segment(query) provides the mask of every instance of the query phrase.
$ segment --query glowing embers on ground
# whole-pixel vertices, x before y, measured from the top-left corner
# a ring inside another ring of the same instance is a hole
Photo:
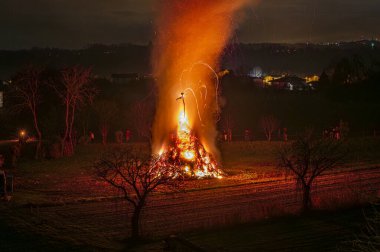
[[[173,136],[169,145],[166,151],[165,157],[163,156],[167,161],[176,164],[184,172],[186,176],[198,178],[222,178],[222,171],[217,168],[217,163],[210,153],[208,153],[197,137],[192,132],[189,126],[188,120],[184,112],[181,111],[178,122],[178,128],[175,136]]]

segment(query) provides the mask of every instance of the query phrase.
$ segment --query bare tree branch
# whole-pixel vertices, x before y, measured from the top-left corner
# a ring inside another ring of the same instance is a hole
[[[268,141],[271,141],[273,132],[277,129],[279,124],[277,119],[274,116],[270,115],[262,118],[260,122],[262,128]]]
[[[298,182],[301,183],[303,191],[303,206],[304,210],[308,210],[311,206],[311,193],[314,180],[319,176],[328,170],[334,169],[336,167],[343,161],[347,154],[347,152],[343,150],[342,142],[331,139],[319,139],[313,138],[312,134],[305,134],[298,137],[293,143],[284,145],[284,146],[279,152],[279,167],[288,171],[294,174]]]
[[[72,155],[74,151],[73,135],[73,129],[75,118],[75,114],[78,108],[80,108],[86,104],[91,103],[96,93],[96,91],[91,85],[90,79],[91,75],[91,69],[78,66],[73,66],[61,70],[61,82],[57,83],[51,83],[51,85],[58,95],[62,101],[65,107],[65,127],[64,134],[62,140],[62,155]]]
[[[163,161],[157,156],[147,156],[133,149],[124,149],[118,148],[107,154],[94,164],[97,176],[124,194],[124,198],[133,206],[134,212],[131,220],[132,224],[132,235],[135,239],[139,237],[139,221],[141,210],[145,206],[148,196],[159,187],[165,187],[170,189],[175,188],[182,182],[182,175],[179,169],[173,165]]]
[[[42,132],[40,128],[39,117],[38,112],[39,112],[38,108],[42,101],[41,92],[41,88],[43,84],[42,77],[43,69],[35,66],[30,65],[20,72],[14,77],[13,93],[13,97],[16,101],[16,108],[22,109],[27,108],[31,112],[33,119],[33,123],[37,137],[38,142],[36,148],[35,158],[38,159],[42,156]]]

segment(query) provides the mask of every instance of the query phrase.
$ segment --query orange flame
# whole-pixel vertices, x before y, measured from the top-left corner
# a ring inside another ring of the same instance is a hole
[[[178,128],[177,132],[178,142],[178,146],[181,152],[181,157],[185,159],[186,160],[191,161],[195,159],[194,143],[192,143],[191,138],[189,125],[188,120],[184,112],[181,112],[179,118]]]

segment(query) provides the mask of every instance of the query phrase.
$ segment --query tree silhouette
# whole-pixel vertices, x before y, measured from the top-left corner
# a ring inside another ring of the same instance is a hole
[[[301,186],[303,194],[303,210],[306,211],[312,207],[311,195],[313,183],[318,176],[329,170],[336,168],[339,163],[343,160],[346,154],[342,147],[342,142],[338,140],[314,138],[312,132],[307,132],[302,135],[298,136],[296,140],[289,145],[285,145],[279,152],[279,167],[295,175],[297,182]]]
[[[98,119],[99,129],[101,133],[102,137],[102,143],[105,144],[107,143],[107,138],[109,129],[113,121],[117,118],[118,110],[117,106],[116,106],[115,102],[107,100],[99,100],[94,103],[94,110]]]
[[[42,134],[39,121],[39,106],[42,101],[41,89],[43,84],[42,75],[44,69],[34,66],[30,65],[20,72],[15,75],[13,82],[13,93],[16,100],[16,106],[22,108],[27,108],[32,115],[34,128],[37,135],[37,143],[36,147],[35,158],[37,159],[41,158],[42,154]]]
[[[330,79],[329,77],[325,71],[324,70],[319,78],[318,85],[319,90],[320,89],[325,89],[329,87],[330,87],[331,81],[330,83]]]
[[[141,138],[151,140],[151,129],[154,116],[153,117],[154,112],[154,108],[152,108],[152,104],[151,104],[147,101],[139,101],[135,103],[131,107],[130,111],[132,115],[133,124],[138,136]]]
[[[74,153],[73,130],[74,122],[77,109],[91,102],[95,93],[95,89],[91,85],[90,79],[91,73],[91,69],[78,66],[73,66],[61,70],[61,79],[60,83],[52,83],[52,86],[55,90],[65,107],[65,126],[64,133],[62,139],[62,155],[69,156]]]
[[[272,139],[273,132],[277,129],[279,124],[277,119],[274,116],[270,115],[262,118],[260,122],[262,128],[268,141],[271,141]]]
[[[138,239],[140,236],[139,222],[142,211],[148,200],[148,196],[153,192],[159,188],[165,187],[171,189],[177,188],[182,181],[182,175],[175,165],[161,160],[165,160],[158,156],[151,156],[145,155],[133,149],[116,149],[106,155],[94,164],[98,177],[105,181],[109,184],[123,193],[125,199],[133,208],[133,214],[131,218],[132,239]]]
[[[369,70],[368,70],[360,57],[356,55],[353,56],[353,57],[341,59],[336,65],[334,69],[334,72],[332,78],[332,83],[335,85],[350,85],[356,83],[358,83],[368,78]]]

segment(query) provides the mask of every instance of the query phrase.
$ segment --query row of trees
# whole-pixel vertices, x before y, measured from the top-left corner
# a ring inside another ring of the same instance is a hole
[[[259,122],[260,127],[267,141],[272,141],[276,132],[278,132],[278,136],[277,139],[285,141],[289,140],[288,139],[288,135],[287,128],[281,128],[281,124],[279,120],[273,115],[268,115],[262,117]],[[337,139],[344,138],[348,135],[349,129],[348,123],[342,120],[340,120],[338,124],[334,127],[329,129],[324,129],[323,136]],[[222,118],[221,123],[221,127],[224,132],[232,132],[235,124],[230,114],[228,114]],[[252,136],[248,136],[249,139],[252,139]],[[250,129],[246,133],[250,134]]]
[[[321,89],[325,89],[331,86],[348,86],[358,84],[365,82],[372,82],[376,80],[380,77],[380,61],[373,59],[368,62],[358,55],[354,55],[350,57],[344,57],[328,68],[321,74],[320,78],[319,85]]]
[[[35,156],[36,160],[43,156],[46,140],[58,141],[60,156],[69,156],[74,153],[75,147],[80,138],[88,138],[90,131],[100,136],[103,144],[108,143],[108,135],[111,130],[116,131],[127,129],[133,130],[135,139],[150,139],[150,127],[153,119],[155,98],[147,97],[144,90],[147,86],[131,84],[120,86],[105,79],[94,78],[90,68],[79,66],[67,67],[59,70],[29,65],[14,75],[6,95],[9,112],[17,111],[17,117],[8,112],[8,119],[16,127],[25,123],[25,115],[31,115],[35,134],[37,142]],[[16,117],[15,121],[11,121],[11,117]]]
[[[76,132],[81,132],[82,137],[90,131],[99,132],[103,143],[107,143],[109,132],[128,129],[133,130],[133,135],[139,139],[150,140],[150,127],[153,119],[155,99],[153,82],[147,85],[142,81],[120,85],[98,78],[91,78],[91,69],[78,66],[57,70],[29,66],[15,75],[12,85],[17,102],[17,107],[27,108],[33,119],[33,126],[38,143],[36,157],[41,156],[42,140],[58,134],[62,147],[62,154],[69,155],[73,152],[73,144]],[[331,92],[331,99],[318,93],[308,94],[293,94],[267,90],[247,90],[243,88],[244,84],[233,78],[223,78],[221,88],[222,92],[227,104],[223,109],[220,130],[244,132],[243,124],[256,131],[263,131],[267,140],[273,139],[273,134],[279,127],[279,121],[291,130],[291,134],[307,126],[311,126],[321,131],[336,123],[337,115],[350,123],[353,132],[362,132],[364,128],[374,128],[379,127],[374,120],[375,116],[360,111],[372,106],[376,112],[377,103],[372,99],[356,100],[361,93],[366,97],[370,95],[377,96],[373,90],[366,90],[367,86],[355,88],[347,101],[339,101],[338,107],[335,100],[346,96],[342,90]],[[326,72],[325,77],[321,76],[320,85],[335,86],[331,83],[340,83],[347,86],[350,82],[373,82],[379,75],[379,64],[372,60],[370,68],[358,58],[353,57],[341,60]],[[316,120],[313,114],[321,114],[322,120]],[[349,83],[343,83],[348,77]],[[47,107],[56,109],[48,111]],[[359,117],[360,120],[352,121]]]
[[[64,108],[64,132],[61,138],[61,155],[68,156],[74,154],[74,140],[73,136],[76,114],[78,109],[92,102],[94,96],[97,91],[90,85],[91,75],[91,69],[78,66],[68,67],[61,70],[53,75],[47,75],[46,69],[34,66],[28,66],[22,71],[16,74],[12,82],[11,90],[14,100],[14,105],[20,109],[27,109],[31,114],[33,118],[33,123],[37,139],[37,145],[35,157],[38,159],[42,156],[42,145],[43,135],[40,124],[40,112],[44,92],[46,95],[46,89],[50,88],[57,96]]]

